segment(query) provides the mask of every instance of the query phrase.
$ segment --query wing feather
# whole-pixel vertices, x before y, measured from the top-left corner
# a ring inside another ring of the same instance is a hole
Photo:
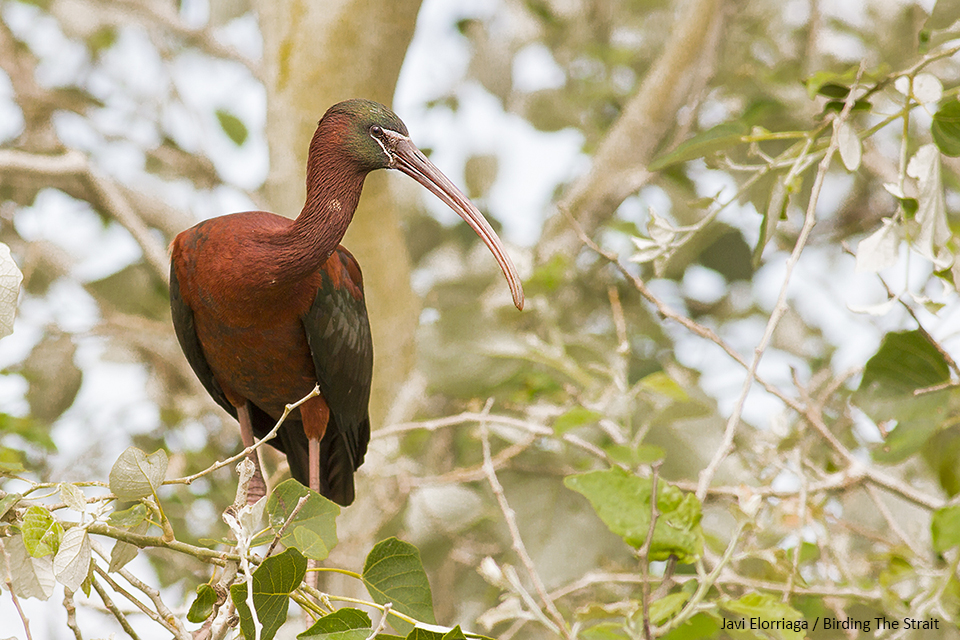
[[[338,248],[321,270],[321,283],[311,307],[302,319],[315,366],[321,392],[330,409],[331,423],[328,427],[328,436],[333,438],[330,443],[329,455],[341,462],[345,458],[352,466],[350,473],[362,464],[369,439],[370,429],[368,408],[372,375],[373,353],[371,332],[363,295],[362,282],[359,266],[353,256],[343,246]],[[331,428],[338,430],[336,434],[329,434]],[[329,441],[325,435],[324,445]]]

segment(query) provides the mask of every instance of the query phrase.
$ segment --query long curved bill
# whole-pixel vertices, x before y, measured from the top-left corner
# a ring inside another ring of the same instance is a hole
[[[384,131],[390,140],[394,168],[410,176],[433,193],[459,215],[480,237],[492,253],[502,270],[510,288],[515,306],[522,311],[524,303],[524,296],[521,280],[515,266],[496,233],[473,203],[423,154],[409,138],[393,131]]]

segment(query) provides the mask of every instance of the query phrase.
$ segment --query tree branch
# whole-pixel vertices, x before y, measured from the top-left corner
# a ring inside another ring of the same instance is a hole
[[[688,0],[675,19],[674,30],[661,55],[596,151],[590,171],[568,188],[557,208],[559,212],[570,211],[589,234],[612,214],[626,196],[641,186],[648,176],[645,168],[660,142],[674,123],[676,111],[688,98],[695,75],[713,67],[712,60],[720,40],[724,2],[720,0]],[[538,261],[545,262],[555,255],[574,255],[579,243],[564,221],[564,215],[555,215],[548,221],[538,247]]]

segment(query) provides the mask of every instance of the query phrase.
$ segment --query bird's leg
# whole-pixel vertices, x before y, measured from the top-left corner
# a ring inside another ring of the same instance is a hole
[[[254,475],[250,480],[248,485],[247,504],[254,504],[266,494],[266,484],[262,474],[258,449],[250,453],[247,457],[254,463],[255,469]],[[253,430],[251,411],[251,403],[248,401],[238,408],[238,413],[242,442],[245,449],[250,447],[256,442]]]
[[[301,417],[304,430],[308,440],[309,487],[312,491],[320,493],[320,443],[326,430],[329,419],[329,408],[322,396],[317,396],[309,400],[301,406]],[[318,581],[318,571],[309,571],[306,577],[307,585],[317,589]],[[317,568],[317,561],[310,559],[308,563],[308,569]]]
[[[320,491],[320,438],[309,438],[308,443],[309,477],[309,485],[312,490],[319,493]]]

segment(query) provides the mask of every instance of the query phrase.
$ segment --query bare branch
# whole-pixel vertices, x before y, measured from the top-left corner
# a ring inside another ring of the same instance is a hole
[[[695,78],[709,72],[719,43],[725,3],[721,0],[687,0],[674,23],[674,29],[662,53],[632,97],[594,155],[591,171],[568,189],[558,207],[558,212],[570,211],[589,233],[614,211],[624,197],[641,186],[649,178],[646,169],[658,144],[673,124],[678,110],[687,101],[690,90],[696,87]],[[565,225],[562,214],[551,219],[545,228],[539,246],[540,261],[545,262],[554,254],[572,255],[578,244],[576,238]]]
[[[139,636],[130,624],[125,615],[117,606],[104,588],[100,583],[95,576],[91,576],[91,583],[94,589],[100,597],[108,611],[110,611],[123,629],[125,633],[129,635],[132,640],[139,640]],[[100,568],[94,562],[94,570],[99,573],[103,570],[96,571]]]
[[[484,465],[488,481],[494,493],[511,535],[513,549],[522,562],[542,601],[544,606],[556,625],[554,631],[571,640],[573,637],[564,619],[546,590],[537,570],[524,545],[516,520],[515,512],[510,507],[507,501],[502,487],[496,475],[491,456],[490,444],[486,424],[481,421],[480,428]],[[489,409],[492,403],[488,401],[486,409]]]
[[[151,587],[125,569],[119,569],[118,573],[134,587],[146,595],[153,603],[156,610],[151,609],[117,583],[94,561],[93,566],[95,571],[118,593],[122,595],[149,617],[172,633],[177,640],[192,640],[189,633],[187,633],[178,617],[174,615],[162,600],[159,591]],[[96,540],[91,540],[91,547],[100,557],[109,563],[109,556]]]
[[[181,39],[188,45],[215,57],[242,63],[259,81],[263,82],[262,70],[258,64],[217,40],[209,26],[197,29],[186,26],[172,10],[173,4],[136,0],[109,0],[111,4],[126,11],[139,23],[145,18]]]
[[[71,150],[55,155],[40,154],[12,149],[0,150],[0,176],[28,174],[76,180],[79,187],[88,189],[89,202],[99,207],[129,231],[143,252],[145,261],[162,282],[169,283],[169,260],[162,244],[155,238],[142,220],[133,209],[118,184],[91,164],[87,156],[77,150]]]
[[[74,599],[74,594],[70,589],[64,588],[64,595],[63,606],[67,613],[67,625],[73,632],[76,640],[83,640],[82,633],[78,625],[76,618],[76,605]]]
[[[650,619],[650,612],[649,555],[653,540],[657,521],[661,514],[658,505],[658,492],[659,472],[662,465],[662,459],[651,465],[651,496],[650,523],[646,537],[638,552],[642,583],[642,606],[644,630],[646,640],[652,640],[652,633]]]

